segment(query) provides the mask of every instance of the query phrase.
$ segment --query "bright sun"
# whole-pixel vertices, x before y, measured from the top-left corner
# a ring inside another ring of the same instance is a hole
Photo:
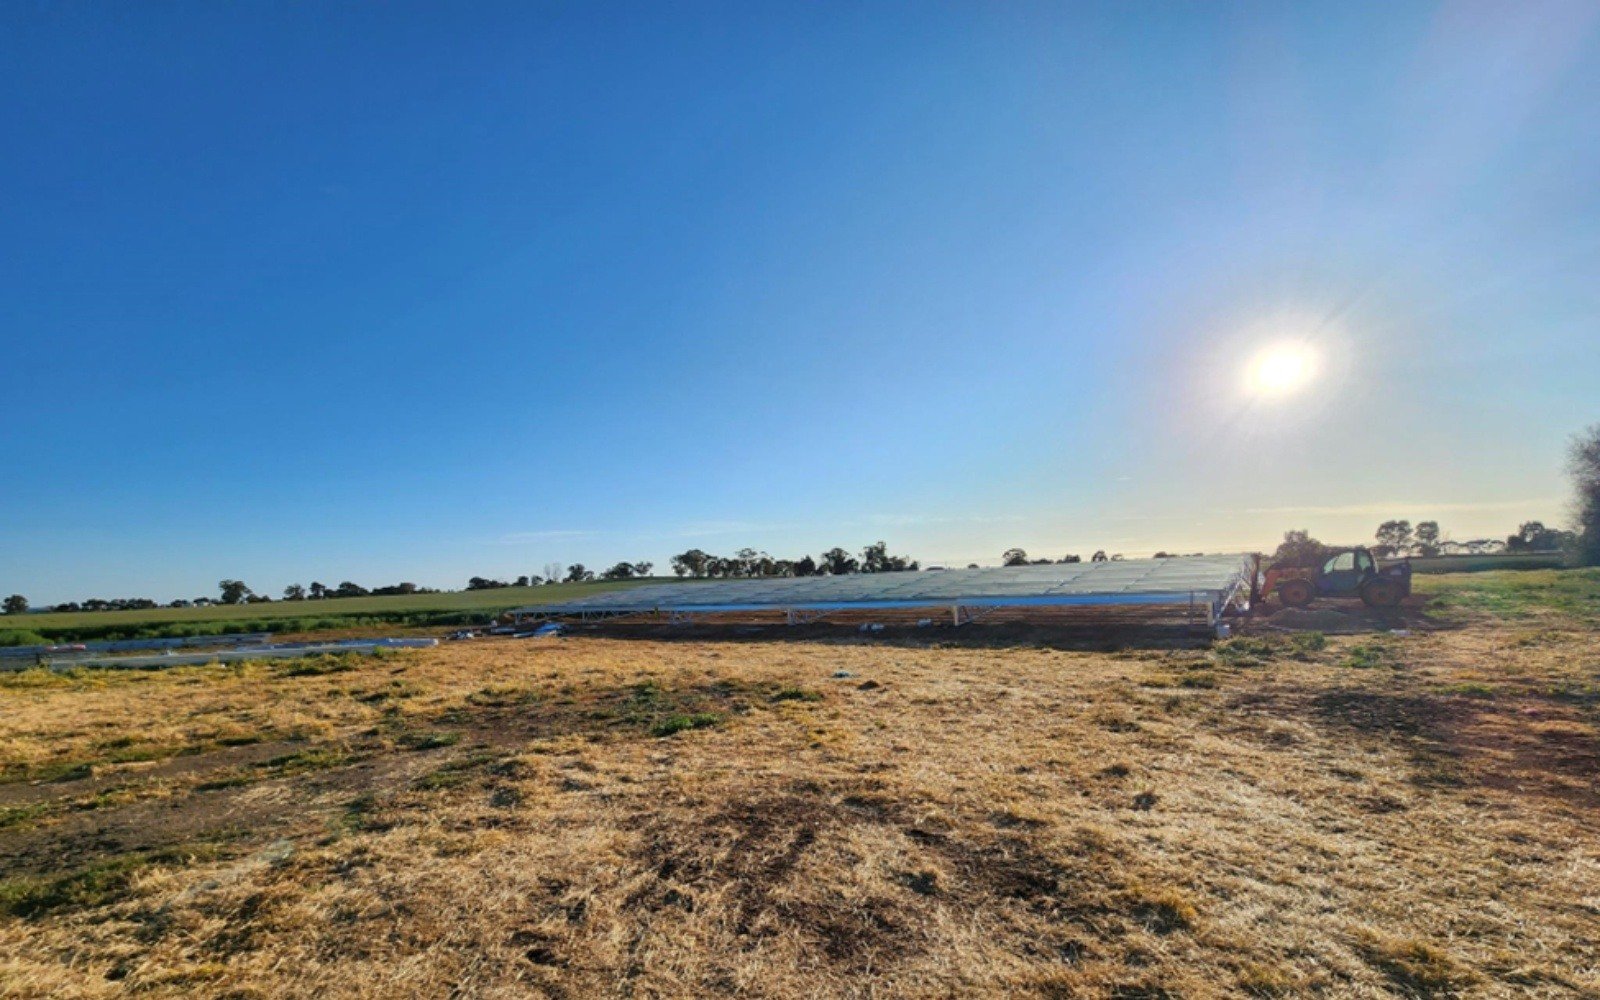
[[[1267,348],[1258,353],[1250,365],[1249,374],[1250,386],[1260,395],[1277,397],[1288,395],[1300,389],[1315,376],[1318,360],[1315,351],[1306,345],[1297,343],[1282,343]]]

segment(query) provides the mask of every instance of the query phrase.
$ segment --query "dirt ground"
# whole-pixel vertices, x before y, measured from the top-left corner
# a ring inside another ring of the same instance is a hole
[[[1600,996],[1600,647],[1592,620],[1554,612],[1508,619],[1477,613],[1438,623],[1412,608],[1407,635],[1293,633],[1257,625],[1218,645],[1179,630],[1075,633],[1065,627],[737,633],[478,641],[386,656],[129,672],[12,675],[0,687],[0,993],[10,996],[397,997],[777,996]]]

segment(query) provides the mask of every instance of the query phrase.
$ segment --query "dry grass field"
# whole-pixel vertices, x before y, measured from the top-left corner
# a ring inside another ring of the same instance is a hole
[[[10,996],[391,997],[773,996],[1600,996],[1600,658],[1593,576],[1577,578],[1578,603],[1446,601],[1451,614],[1406,636],[1248,635],[1216,646],[1133,642],[1106,652],[938,629],[919,642],[810,634],[801,642],[587,638],[466,643],[373,659],[0,677],[0,992]]]

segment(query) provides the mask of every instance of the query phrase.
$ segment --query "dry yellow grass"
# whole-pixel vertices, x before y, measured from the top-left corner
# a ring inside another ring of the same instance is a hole
[[[916,647],[853,642],[673,642],[588,638],[461,645],[292,675],[283,664],[5,681],[0,729],[0,864],[0,991],[13,996],[776,996],[1600,995],[1600,858],[1595,634],[1554,620],[1533,631],[1486,622],[1402,639],[1339,638],[1318,651],[1166,649],[1084,652],[1044,648]]]

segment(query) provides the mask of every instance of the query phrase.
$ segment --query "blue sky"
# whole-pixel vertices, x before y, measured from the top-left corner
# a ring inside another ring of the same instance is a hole
[[[591,564],[751,546],[790,556],[878,540],[933,562],[993,561],[1012,544],[1043,554],[1268,547],[1288,527],[1356,541],[1386,516],[1435,517],[1458,539],[1564,518],[1566,437],[1600,418],[1600,11],[1594,4],[297,5],[8,4],[1,13],[0,421],[0,589],[45,602],[97,595],[196,596],[227,575],[271,593],[294,581],[461,585],[468,576],[537,573],[550,561]],[[1310,345],[1317,370],[1299,391],[1267,399],[1242,380],[1259,351],[1284,341]]]

